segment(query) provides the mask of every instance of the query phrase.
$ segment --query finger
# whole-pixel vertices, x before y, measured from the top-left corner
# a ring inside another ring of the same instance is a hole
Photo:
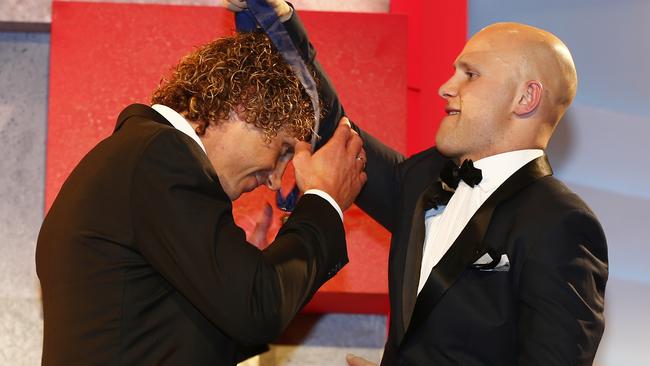
[[[307,153],[310,157],[312,153],[312,145],[309,143],[305,141],[297,141],[294,146],[294,159],[297,154],[302,154]]]
[[[366,170],[366,166],[368,163],[368,157],[366,154],[366,150],[362,149],[360,150],[358,155],[357,153],[357,158],[363,162],[363,167],[362,165],[361,170]]]
[[[362,148],[358,154],[357,156],[359,156],[363,161],[367,163],[367,155],[365,149]]]
[[[364,172],[362,171],[366,170],[366,162],[362,157],[358,156],[355,159],[355,160],[357,164],[357,168],[359,172]]]
[[[244,9],[248,8],[247,1],[245,0],[227,0],[231,3],[239,8]]]
[[[359,176],[360,182],[361,182],[361,186],[365,185],[365,184],[367,181],[367,173],[364,171],[362,171]]]
[[[276,166],[273,171],[269,176],[269,181],[270,183],[269,188],[272,190],[277,190],[281,189],[282,179],[285,171],[288,166],[290,161],[289,159],[284,159],[286,160],[281,160],[276,163]]]
[[[361,357],[352,354],[348,354],[347,356],[346,354],[346,360],[349,366],[375,366],[374,364],[367,360]]]
[[[351,135],[351,129],[347,124],[343,123],[339,123],[339,124],[332,137],[329,141],[333,144],[347,146],[348,141]]]
[[[352,128],[351,123],[347,117],[342,117],[341,121],[340,119],[340,124],[344,124],[348,125],[351,129],[351,132],[356,135],[360,135],[359,134],[356,130]]]
[[[312,154],[312,148],[311,144],[303,141],[298,141],[294,146],[294,151],[293,162],[294,166],[298,166],[302,164],[305,160],[310,158]]]
[[[356,157],[360,155],[362,150],[363,150],[363,141],[360,137],[360,136],[355,134],[351,134],[347,144],[347,149],[349,153]]]
[[[233,11],[234,12],[239,12],[247,8],[247,6],[239,6],[237,0],[224,0],[223,3],[224,7],[225,7],[229,10]]]

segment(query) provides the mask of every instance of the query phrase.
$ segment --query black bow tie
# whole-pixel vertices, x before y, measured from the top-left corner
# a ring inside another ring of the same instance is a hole
[[[482,180],[482,174],[480,169],[474,167],[472,160],[467,159],[463,162],[460,167],[456,166],[451,160],[447,161],[441,171],[439,180],[432,184],[429,189],[425,192],[424,199],[424,209],[427,210],[447,205],[461,179],[472,188]]]
[[[450,188],[454,190],[458,187],[460,180],[463,180],[468,186],[473,187],[482,181],[482,173],[480,169],[474,167],[472,160],[466,158],[459,168],[452,160],[448,160],[442,169],[440,175],[440,179]]]

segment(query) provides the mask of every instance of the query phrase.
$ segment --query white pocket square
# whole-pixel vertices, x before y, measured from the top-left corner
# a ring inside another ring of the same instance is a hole
[[[477,261],[473,263],[473,266],[481,271],[504,272],[509,271],[510,265],[509,259],[507,254],[502,254],[498,263],[494,267],[494,260],[488,252],[483,255]]]

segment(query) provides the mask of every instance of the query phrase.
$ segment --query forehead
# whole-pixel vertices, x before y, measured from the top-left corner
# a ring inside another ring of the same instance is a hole
[[[454,66],[458,68],[486,67],[511,64],[516,61],[517,52],[515,47],[504,39],[503,35],[485,34],[479,33],[469,40],[455,61]]]
[[[269,146],[275,147],[294,146],[298,140],[290,133],[285,129],[281,129],[269,142]]]

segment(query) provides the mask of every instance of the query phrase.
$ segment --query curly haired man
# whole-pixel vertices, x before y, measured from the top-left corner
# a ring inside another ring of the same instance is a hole
[[[43,365],[234,365],[240,358],[239,345],[263,344],[276,337],[311,296],[348,261],[341,211],[349,207],[365,182],[365,156],[360,139],[345,122],[338,126],[327,144],[314,154],[306,140],[313,134],[314,114],[310,99],[265,35],[245,34],[217,40],[184,57],[153,94],[151,107],[139,104],[130,105],[119,115],[114,132],[89,152],[69,176],[44,221],[37,244],[36,264],[43,291],[44,336]],[[245,234],[233,221],[231,201],[263,184],[279,190],[282,173],[293,155],[298,187],[305,193],[269,248],[261,251],[247,242]]]

